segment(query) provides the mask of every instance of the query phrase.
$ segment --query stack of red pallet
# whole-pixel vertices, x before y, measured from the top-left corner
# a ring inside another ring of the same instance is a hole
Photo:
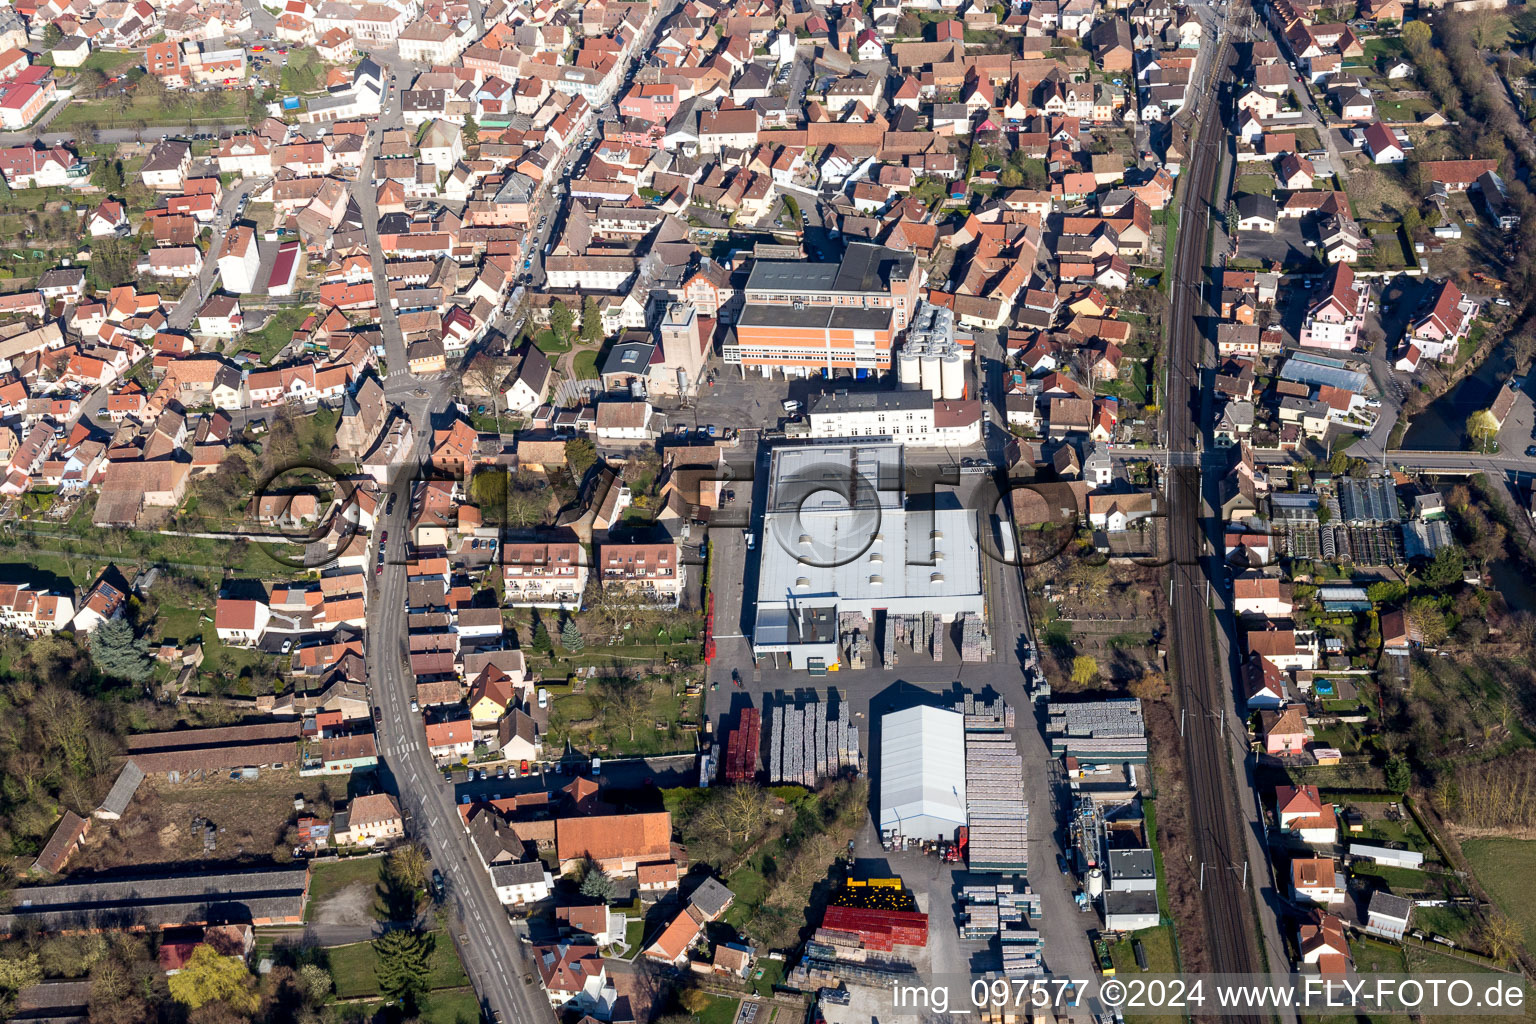
[[[822,927],[830,931],[857,935],[866,948],[889,952],[897,945],[922,946],[927,944],[928,928],[928,915],[918,912],[885,910],[832,906],[826,912]]]
[[[748,708],[741,712],[738,727],[728,734],[723,768],[724,780],[730,783],[747,782],[752,780],[756,774],[761,732],[761,714],[758,709]]]

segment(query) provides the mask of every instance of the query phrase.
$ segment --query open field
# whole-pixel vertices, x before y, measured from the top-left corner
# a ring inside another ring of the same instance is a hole
[[[249,116],[248,91],[242,89],[222,92],[168,94],[162,98],[133,96],[124,104],[111,100],[71,103],[49,125],[51,131],[64,131],[88,127],[135,127],[141,122],[147,126],[185,126],[189,124],[246,120]]]
[[[365,923],[370,920],[383,920],[385,916],[377,891],[384,859],[380,857],[361,857],[346,860],[316,863],[312,872],[309,899],[305,909],[305,922],[322,921],[329,923]]]
[[[331,801],[346,797],[345,779],[300,779],[295,761],[282,770],[264,770],[257,780],[233,781],[223,777],[208,781],[173,783],[154,778],[147,779],[119,822],[96,821],[87,844],[70,860],[71,872],[217,861],[221,863],[269,863],[290,851],[284,833],[295,818],[294,799],[302,793],[308,813],[326,817]],[[207,819],[216,829],[214,850],[205,853],[203,828],[193,828],[194,819]]]
[[[1272,174],[1264,173],[1246,173],[1238,176],[1235,180],[1233,188],[1234,195],[1248,194],[1265,195],[1271,195],[1276,189],[1276,180]]]
[[[1536,876],[1536,841],[1512,839],[1478,839],[1462,841],[1462,851],[1480,883],[1503,912],[1521,927],[1528,950],[1536,949],[1536,886],[1531,885]]]
[[[549,686],[552,699],[548,743],[560,744],[567,740],[582,748],[639,754],[671,753],[692,748],[695,734],[687,725],[696,728],[700,721],[702,696],[679,695],[681,684],[670,685],[664,681],[628,684],[635,687],[649,687],[649,694],[635,697],[636,704],[625,704],[626,697],[611,696],[603,680],[588,681],[585,693],[572,693],[568,686]]]
[[[1403,949],[1398,946],[1370,939],[1358,939],[1350,944],[1357,969],[1361,974],[1368,973],[1400,974],[1405,972],[1406,966]]]
[[[269,363],[290,341],[294,332],[310,314],[310,310],[297,307],[283,307],[270,316],[259,330],[241,335],[231,342],[231,352],[248,351],[257,353],[263,364]]]

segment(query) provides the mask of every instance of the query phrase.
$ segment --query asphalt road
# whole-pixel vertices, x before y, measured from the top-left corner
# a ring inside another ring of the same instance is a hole
[[[372,700],[381,713],[376,732],[385,766],[409,818],[412,835],[427,846],[434,866],[445,877],[445,901],[452,913],[461,958],[485,1009],[501,1012],[503,1020],[524,1022],[547,1021],[553,1015],[540,989],[521,980],[531,969],[516,927],[496,898],[487,873],[460,822],[451,787],[445,781],[427,749],[421,716],[408,711],[414,682],[406,661],[404,606],[406,575],[403,560],[390,558],[376,583],[369,610],[367,658]],[[381,517],[380,527],[406,537],[411,473],[401,472],[391,491],[397,500],[394,515]]]
[[[395,497],[395,513],[379,516],[379,531],[389,530],[397,539],[380,575],[374,577],[367,622],[367,660],[372,702],[381,711],[376,733],[385,773],[392,777],[413,837],[423,842],[445,880],[444,901],[452,914],[455,942],[484,1010],[523,1024],[549,1020],[553,1016],[521,940],[520,930],[497,900],[487,872],[461,824],[454,787],[443,776],[427,749],[422,718],[408,710],[415,682],[408,668],[404,603],[406,576],[399,545],[408,534],[411,483],[430,443],[433,413],[444,409],[457,374],[448,373],[431,380],[416,377],[407,370],[404,339],[393,311],[386,300],[379,304],[389,366],[385,397],[406,411],[418,438],[413,458],[398,467],[387,491]],[[404,124],[398,99],[414,68],[390,51],[373,52],[396,89],[386,88],[384,106],[372,130],[356,190],[374,267],[377,294],[388,296],[385,264],[378,237],[371,171],[383,130]],[[656,29],[675,6],[673,2],[656,15],[636,49],[643,53]],[[641,781],[654,770],[644,765],[619,768]],[[547,192],[540,201],[540,210],[552,210],[554,200]],[[480,787],[507,785],[511,780],[494,780]]]

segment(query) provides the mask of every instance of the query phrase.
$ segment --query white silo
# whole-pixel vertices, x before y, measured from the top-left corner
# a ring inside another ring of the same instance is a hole
[[[920,358],[917,350],[910,342],[902,346],[898,356],[898,381],[901,385],[916,387],[920,385],[921,379]]]
[[[941,359],[939,355],[931,351],[925,351],[921,357],[921,386],[928,391],[936,398],[940,396],[942,388],[941,383]]]
[[[958,351],[951,350],[941,359],[941,397],[945,400],[958,400],[964,397],[965,385],[964,360]]]
[[[1104,889],[1104,882],[1102,870],[1098,868],[1091,869],[1087,876],[1087,891],[1090,898],[1098,898],[1102,893]]]

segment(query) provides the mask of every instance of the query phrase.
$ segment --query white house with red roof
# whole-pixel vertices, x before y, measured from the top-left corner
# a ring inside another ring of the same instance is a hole
[[[1334,915],[1316,910],[1311,919],[1298,924],[1297,943],[1302,965],[1316,968],[1319,974],[1330,975],[1344,975],[1349,973],[1353,966],[1352,958],[1342,919]]]
[[[602,1018],[609,1017],[618,994],[607,978],[605,963],[596,945],[562,942],[554,945],[534,946],[533,952],[540,978],[551,1006],[582,1012]]]
[[[252,599],[236,599],[221,597],[216,604],[215,623],[216,633],[221,642],[245,646],[254,646],[264,637],[271,619],[270,609],[265,602]]]
[[[1310,844],[1331,844],[1337,841],[1337,819],[1333,805],[1322,800],[1318,787],[1314,785],[1291,786],[1287,785],[1276,788],[1276,809],[1279,828]]]
[[[1369,284],[1364,281],[1357,281],[1352,267],[1346,263],[1336,263],[1331,269],[1320,296],[1307,312],[1298,339],[1302,347],[1344,352],[1356,349],[1360,327],[1368,307]]]
[[[1475,303],[1464,295],[1454,282],[1446,280],[1439,284],[1425,312],[1411,324],[1409,331],[1410,344],[1418,349],[1421,357],[1437,360],[1455,357],[1461,339],[1470,327],[1476,307]]]
[[[88,232],[91,237],[125,236],[130,231],[130,222],[123,204],[119,201],[109,199],[102,201],[93,212],[88,222]]]
[[[1393,131],[1385,126],[1382,122],[1378,121],[1368,126],[1364,133],[1364,148],[1375,164],[1399,164],[1404,162],[1406,157],[1406,147]]]

